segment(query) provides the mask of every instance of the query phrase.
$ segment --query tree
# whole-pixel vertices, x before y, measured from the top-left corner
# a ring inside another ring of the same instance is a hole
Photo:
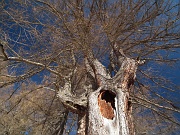
[[[113,1],[103,0],[84,1],[80,0],[68,1],[55,0],[53,1],[39,1],[41,0],[21,1],[1,1],[1,43],[7,55],[6,60],[7,68],[2,67],[9,72],[5,74],[1,73],[1,77],[6,76],[7,80],[0,83],[0,88],[4,89],[14,84],[14,90],[8,91],[4,95],[10,95],[7,101],[3,98],[2,103],[6,106],[0,110],[13,115],[5,117],[4,121],[9,121],[9,118],[19,113],[18,123],[22,112],[24,116],[21,128],[17,132],[22,131],[35,132],[38,134],[62,134],[65,124],[68,123],[69,111],[78,114],[78,125],[77,134],[139,134],[148,133],[148,128],[141,130],[137,123],[138,119],[132,117],[132,112],[136,116],[140,115],[139,111],[141,107],[150,118],[157,122],[153,129],[149,128],[153,132],[173,132],[175,127],[180,126],[179,122],[174,115],[180,113],[179,107],[175,104],[180,100],[173,99],[171,91],[176,92],[179,88],[166,78],[168,76],[162,76],[151,70],[152,65],[167,64],[165,65],[178,64],[179,58],[170,56],[179,50],[179,21],[178,4],[170,0],[159,1],[137,0],[117,0]],[[163,126],[169,124],[174,128],[163,128]],[[13,130],[9,128],[7,133],[13,134]],[[164,94],[164,92],[169,93],[169,97]],[[41,133],[36,131],[41,130]]]

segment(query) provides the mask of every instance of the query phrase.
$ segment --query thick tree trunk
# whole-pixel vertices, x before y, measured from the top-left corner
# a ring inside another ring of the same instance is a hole
[[[77,134],[80,135],[86,135],[84,134],[91,135],[135,135],[133,124],[132,115],[132,110],[131,103],[130,94],[133,90],[135,75],[137,67],[137,63],[136,61],[125,56],[118,57],[118,58],[121,65],[119,70],[114,77],[111,77],[104,66],[96,59],[86,60],[86,66],[87,70],[96,81],[96,85],[98,86],[98,89],[94,90],[93,87],[85,86],[84,87],[89,93],[78,96],[73,94],[71,91],[72,88],[70,80],[66,79],[66,82],[63,88],[59,90],[58,95],[61,100],[66,108],[71,111],[75,113],[79,114],[78,125],[78,129]]]
[[[121,67],[115,77],[109,79],[102,65],[100,67],[99,64],[101,63],[94,62],[95,66],[99,67],[95,67],[97,72],[97,78],[101,82],[99,88],[95,91],[90,94],[88,100],[88,127],[87,134],[90,135],[135,135],[134,131],[132,117],[131,115],[132,111],[131,103],[129,95],[129,92],[132,90],[137,66],[135,61],[131,59],[127,58],[123,60],[123,62]]]

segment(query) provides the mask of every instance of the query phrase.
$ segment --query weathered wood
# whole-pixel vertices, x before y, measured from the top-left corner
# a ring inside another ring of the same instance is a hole
[[[119,125],[118,114],[115,109],[111,106],[110,106],[113,111],[114,112],[113,117],[109,118],[110,117],[104,117],[109,115],[107,114],[109,110],[107,108],[103,108],[108,110],[104,110],[104,114],[106,113],[107,115],[103,115],[101,111],[100,107],[103,107],[102,106],[98,104],[98,97],[103,89],[101,86],[99,89],[94,92],[91,93],[88,99],[89,100],[88,109],[88,130],[87,134],[90,135],[101,135],[99,134],[106,135],[118,135],[120,131],[119,130]],[[116,97],[114,98],[115,102],[115,107],[117,107],[117,99]]]
[[[90,94],[88,100],[88,130],[87,134],[90,135],[97,135],[101,134],[106,135],[134,135],[134,129],[131,112],[132,114],[131,103],[129,93],[132,90],[137,66],[135,61],[131,59],[127,58],[125,58],[118,72],[114,77],[109,79],[109,75],[106,75],[108,74],[103,72],[105,72],[104,68],[101,69],[99,68],[104,66],[98,66],[98,70],[95,71],[101,71],[100,73],[96,72],[97,76],[102,76],[97,78],[101,78],[96,82],[100,82],[99,84],[99,88]]]
[[[78,115],[78,126],[77,135],[85,135],[86,133],[86,126],[87,128],[86,123],[87,125],[86,118],[86,114],[81,114],[83,115]]]
[[[137,66],[137,62],[134,60],[123,56],[123,59],[119,58],[124,61],[121,61],[121,66],[119,70],[114,77],[111,77],[109,73],[107,72],[105,67],[96,59],[91,59],[91,63],[86,62],[86,66],[87,70],[96,81],[98,88],[99,89],[93,90],[91,86],[90,92],[88,89],[85,91],[89,91],[88,95],[84,95],[84,94],[79,97],[75,96],[71,91],[71,83],[66,80],[66,82],[64,86],[58,93],[59,98],[63,101],[64,106],[71,111],[75,113],[79,114],[77,135],[86,135],[84,134],[90,135],[135,135],[132,117],[132,110],[130,98],[130,93],[133,89],[134,82]],[[88,88],[86,85],[84,88]]]

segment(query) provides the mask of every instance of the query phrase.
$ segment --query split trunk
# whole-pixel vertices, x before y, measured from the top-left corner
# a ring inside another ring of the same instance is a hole
[[[135,60],[125,57],[124,57],[121,65],[119,70],[115,76],[111,77],[104,66],[96,59],[90,62],[87,62],[86,65],[87,70],[96,81],[97,89],[93,90],[88,90],[92,92],[90,92],[86,95],[84,95],[78,98],[74,96],[71,92],[67,93],[68,89],[71,89],[71,86],[65,85],[64,90],[60,90],[58,96],[59,94],[60,99],[64,101],[64,105],[72,111],[79,114],[78,125],[78,129],[77,134],[80,135],[135,135],[132,116],[132,107],[130,93],[133,92],[133,88],[136,70],[137,68],[137,63]],[[62,91],[65,91],[64,95]]]

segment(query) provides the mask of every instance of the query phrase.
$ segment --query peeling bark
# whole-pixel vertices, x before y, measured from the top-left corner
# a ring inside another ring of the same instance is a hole
[[[91,135],[135,135],[132,117],[132,110],[130,98],[130,94],[133,90],[134,80],[137,67],[137,63],[135,60],[128,58],[123,55],[118,58],[120,60],[121,66],[119,70],[113,78],[107,71],[105,67],[96,59],[86,60],[86,66],[87,70],[96,81],[98,89],[94,90],[93,91],[92,86],[89,90],[88,86],[84,86],[89,92],[88,94],[84,94],[78,97],[71,92],[72,88],[70,80],[66,82],[63,88],[59,90],[58,95],[61,100],[66,108],[72,112],[79,114],[78,123],[78,129],[77,134],[80,135],[86,135],[84,134]]]
[[[98,104],[98,96],[101,92],[102,88],[101,86],[99,89],[94,92],[91,93],[89,97],[89,101],[88,108],[89,108],[88,115],[88,130],[87,134],[90,135],[101,135],[99,134],[106,135],[118,135],[119,133],[119,126],[118,117],[118,113],[113,109],[114,112],[113,119],[108,119],[106,116],[108,115],[102,115],[100,108]],[[117,100],[115,97],[115,105],[117,108]],[[108,111],[107,109],[106,111]]]
[[[98,69],[101,73],[96,73],[97,77],[97,79],[100,78],[98,81],[100,82],[99,88],[95,91],[90,94],[88,100],[88,130],[87,134],[92,135],[97,135],[101,134],[106,135],[134,135],[134,129],[131,112],[132,114],[131,103],[129,100],[130,98],[129,94],[133,87],[135,76],[137,66],[135,61],[131,59],[127,58],[125,58],[118,72],[114,77],[109,79],[109,77],[104,69],[105,68]],[[107,94],[108,95],[103,95],[103,94]]]

